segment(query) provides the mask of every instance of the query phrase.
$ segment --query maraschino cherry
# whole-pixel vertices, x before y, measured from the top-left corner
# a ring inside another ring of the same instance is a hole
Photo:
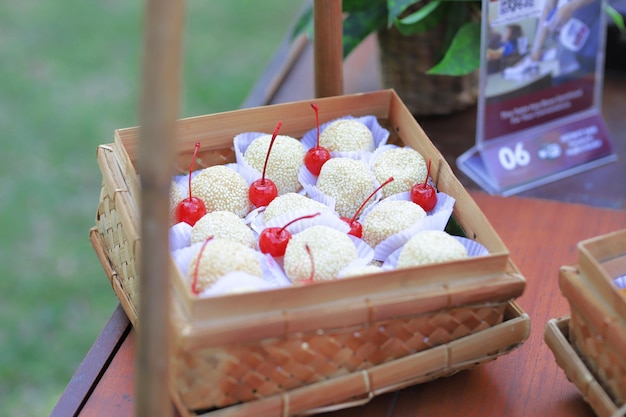
[[[437,203],[437,195],[436,191],[432,185],[428,184],[428,180],[430,175],[431,161],[430,157],[428,161],[427,172],[426,177],[424,183],[418,183],[413,186],[410,191],[410,196],[412,201],[420,206],[427,212],[431,211],[435,207]]]
[[[194,271],[192,283],[191,288],[193,294],[198,295],[199,291],[197,287],[198,279],[199,267],[202,255],[207,243],[213,239],[213,236],[209,236],[204,242],[199,252]]]
[[[341,217],[341,219],[350,225],[350,231],[347,233],[358,238],[362,238],[362,226],[356,219],[359,215],[369,200],[374,197],[377,192],[385,186],[394,180],[394,178],[390,177],[378,187],[365,199],[361,205],[357,210],[354,215],[351,219],[345,217]]]
[[[191,184],[193,165],[197,157],[197,153],[201,144],[196,141],[193,157],[190,166],[188,184],[189,196],[181,201],[177,206],[175,212],[175,217],[178,222],[185,222],[192,226],[194,226],[197,221],[206,214],[207,211],[204,202],[199,198],[192,196]]]
[[[282,121],[279,121],[275,127],[269,146],[264,165],[261,179],[255,180],[250,186],[248,194],[251,202],[257,207],[267,206],[273,199],[277,197],[278,193],[277,187],[273,181],[265,177],[270,153],[275,140],[282,125]]]
[[[324,163],[328,161],[331,157],[330,152],[326,148],[319,146],[320,134],[319,115],[319,111],[318,107],[315,103],[311,103],[311,107],[314,109],[316,117],[317,132],[317,136],[316,145],[308,150],[304,158],[304,163],[307,168],[313,175],[318,176]]]
[[[315,214],[302,216],[294,219],[290,221],[282,227],[270,227],[263,230],[260,235],[258,243],[260,251],[263,253],[269,254],[274,257],[279,257],[284,255],[286,250],[287,245],[292,236],[290,232],[286,228],[297,221],[305,219],[313,218],[321,214],[316,212]]]

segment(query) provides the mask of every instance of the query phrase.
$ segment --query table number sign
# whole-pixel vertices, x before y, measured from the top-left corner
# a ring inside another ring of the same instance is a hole
[[[511,195],[615,160],[616,156],[600,108],[604,60],[605,26],[604,0],[483,0],[480,81],[480,89],[475,146],[460,156],[457,161],[459,168],[488,192],[494,194]]]

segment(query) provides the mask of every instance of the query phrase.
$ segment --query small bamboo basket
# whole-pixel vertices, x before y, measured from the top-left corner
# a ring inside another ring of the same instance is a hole
[[[626,410],[626,296],[613,284],[614,279],[626,274],[626,229],[578,242],[578,266],[563,266],[560,270],[559,284],[563,294],[568,300],[571,312],[570,316],[549,323],[545,333],[546,341],[553,351],[558,363],[565,371],[569,379],[579,388],[585,399],[600,416],[622,415]],[[559,332],[565,337],[558,337]]]
[[[514,301],[524,291],[525,281],[509,257],[507,248],[393,89],[374,92],[317,99],[322,123],[350,114],[356,117],[373,114],[392,133],[389,142],[412,147],[434,162],[431,173],[438,189],[457,199],[452,217],[466,236],[485,245],[490,255],[447,263],[400,270],[297,287],[201,299],[194,296],[172,260],[170,264],[173,346],[170,361],[170,392],[182,416],[201,415],[212,416],[287,415],[319,412],[365,403],[375,395],[452,374],[506,354],[525,341],[529,333],[529,318]],[[91,241],[123,307],[134,325],[138,324],[138,269],[141,241],[139,234],[139,180],[136,169],[138,128],[116,129],[113,143],[99,146],[97,156],[103,180],[95,227],[91,231]],[[196,141],[201,143],[199,158],[203,167],[234,161],[233,136],[246,131],[271,131],[277,120],[284,120],[281,133],[298,138],[314,127],[309,100],[209,115],[179,120],[176,142],[179,171],[184,173]]]

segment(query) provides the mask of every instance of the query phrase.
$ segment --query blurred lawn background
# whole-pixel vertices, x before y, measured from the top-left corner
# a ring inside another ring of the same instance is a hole
[[[111,141],[114,128],[136,126],[142,55],[144,2],[113,0],[94,2],[67,0],[61,3],[41,0],[0,1],[0,130],[2,137],[0,156],[0,293],[0,416],[39,416],[49,414],[78,366],[117,305],[117,300],[89,243],[88,230],[93,224],[100,191],[101,175],[94,157],[97,145]],[[238,108],[275,51],[301,7],[301,1],[277,0],[188,0],[185,33],[183,93],[181,99],[181,117],[225,111]]]

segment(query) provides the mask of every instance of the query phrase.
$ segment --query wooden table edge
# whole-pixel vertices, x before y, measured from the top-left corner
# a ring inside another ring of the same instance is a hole
[[[84,405],[97,385],[129,333],[132,327],[128,318],[119,303],[110,318],[75,372],[51,413],[49,417],[62,417],[77,416],[81,411]]]

